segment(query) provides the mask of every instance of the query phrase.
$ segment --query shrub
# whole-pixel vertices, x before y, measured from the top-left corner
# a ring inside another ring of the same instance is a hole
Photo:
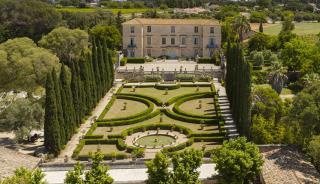
[[[162,101],[159,99],[155,98],[151,96],[139,94],[124,93],[120,93],[123,95],[129,96],[133,96],[143,98],[149,100],[159,106],[162,105]]]
[[[104,154],[104,159],[107,160],[111,160],[115,157],[118,160],[124,159],[128,158],[128,155],[124,153],[117,153],[117,151],[114,155],[114,153]],[[88,155],[79,155],[78,158],[78,160],[85,161],[86,161],[91,157]]]
[[[157,84],[156,83],[155,88],[161,90],[167,90],[165,89],[169,90],[172,90],[180,88],[182,86],[179,84]]]
[[[127,58],[127,63],[145,63],[145,58]]]
[[[137,148],[135,149],[130,153],[137,158],[143,158],[145,154],[144,153],[145,149],[144,151],[144,148]]]
[[[160,114],[160,110],[156,110],[156,111],[141,117],[138,117],[131,119],[124,120],[110,121],[105,122],[101,121],[97,122],[98,127],[106,127],[115,126],[128,125],[133,124],[150,119]]]
[[[85,141],[84,140],[80,140],[79,143],[73,152],[72,157],[73,158],[77,158],[80,152],[85,144]]]
[[[109,102],[103,111],[98,118],[98,120],[105,118],[104,117],[111,107],[116,99],[116,96],[112,96],[111,100]]]
[[[215,62],[215,57],[214,59],[209,57],[202,57],[204,58],[199,58],[198,61],[198,63],[205,63],[214,64]]]
[[[123,57],[120,61],[120,66],[125,66],[127,62],[127,58],[125,57]]]
[[[195,80],[195,75],[191,74],[177,74],[176,77],[176,79],[182,82],[194,82]]]
[[[146,82],[158,82],[162,80],[162,79],[161,75],[145,75],[144,77]]]
[[[171,118],[176,120],[183,121],[191,123],[195,123],[200,124],[202,122],[204,122],[206,124],[212,124],[210,125],[218,124],[220,120],[221,119],[211,119],[195,118],[186,116],[178,114],[175,113],[167,109],[164,110],[164,111],[167,116]]]

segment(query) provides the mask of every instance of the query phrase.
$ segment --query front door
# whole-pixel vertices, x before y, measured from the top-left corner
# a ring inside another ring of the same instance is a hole
[[[173,59],[177,57],[176,50],[177,49],[169,49],[167,52],[167,56],[168,54],[169,58]]]

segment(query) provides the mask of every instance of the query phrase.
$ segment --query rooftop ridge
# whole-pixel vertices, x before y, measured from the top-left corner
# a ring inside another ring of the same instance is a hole
[[[148,24],[155,25],[195,25],[219,25],[219,21],[218,20],[210,19],[171,19],[153,18],[137,18],[130,20],[123,23],[121,24],[128,25],[137,24],[144,25]]]

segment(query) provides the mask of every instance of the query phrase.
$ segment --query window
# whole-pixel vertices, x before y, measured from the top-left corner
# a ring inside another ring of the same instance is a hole
[[[195,26],[194,28],[194,32],[197,33],[198,33],[198,26]]]
[[[166,50],[164,49],[162,49],[162,56],[165,56],[166,54]]]
[[[171,38],[171,45],[175,45],[175,38]]]
[[[184,37],[181,38],[181,43],[182,45],[186,45],[186,38]]]
[[[151,26],[147,26],[147,32],[151,32]]]
[[[194,37],[194,45],[198,45],[199,43],[199,41],[197,37]]]
[[[147,45],[151,45],[151,37],[147,37]]]
[[[171,33],[175,33],[175,26],[171,26]]]
[[[134,45],[134,38],[130,38],[130,45]]]
[[[134,30],[134,26],[131,26],[130,28],[130,32],[133,33],[134,33],[135,29]]]
[[[210,27],[210,33],[214,33],[214,27]]]
[[[166,38],[164,36],[162,39],[162,45],[166,45]]]
[[[147,49],[147,55],[150,56],[151,56],[151,49]]]
[[[209,45],[214,45],[214,38],[210,38],[209,43]]]
[[[135,57],[135,51],[133,50],[130,51],[130,56],[133,57]]]

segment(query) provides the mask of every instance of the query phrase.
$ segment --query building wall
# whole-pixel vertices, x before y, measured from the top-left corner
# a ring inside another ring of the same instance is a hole
[[[143,57],[149,55],[153,57],[157,57],[165,55],[172,57],[170,58],[185,57],[194,57],[198,54],[200,57],[210,57],[210,51],[213,52],[221,47],[221,27],[218,25],[198,25],[198,33],[195,33],[195,25],[139,25],[123,24],[123,48],[128,57]],[[210,38],[214,38],[214,42],[215,48],[207,48],[210,41]],[[133,47],[128,46],[132,37],[135,42],[135,46]],[[198,40],[198,44],[194,45],[194,39],[196,36]],[[210,28],[214,26],[214,33],[210,33]],[[162,38],[166,38],[166,44],[162,44]],[[171,39],[175,39],[175,43],[171,45]],[[174,26],[175,30],[174,32],[171,32],[171,27]],[[151,26],[151,32],[148,32],[148,26]],[[131,33],[131,27],[134,27],[134,33]],[[183,36],[185,39],[185,44],[182,43]],[[148,41],[148,39],[151,39],[151,43]],[[134,51],[134,55],[131,54],[133,50]]]

